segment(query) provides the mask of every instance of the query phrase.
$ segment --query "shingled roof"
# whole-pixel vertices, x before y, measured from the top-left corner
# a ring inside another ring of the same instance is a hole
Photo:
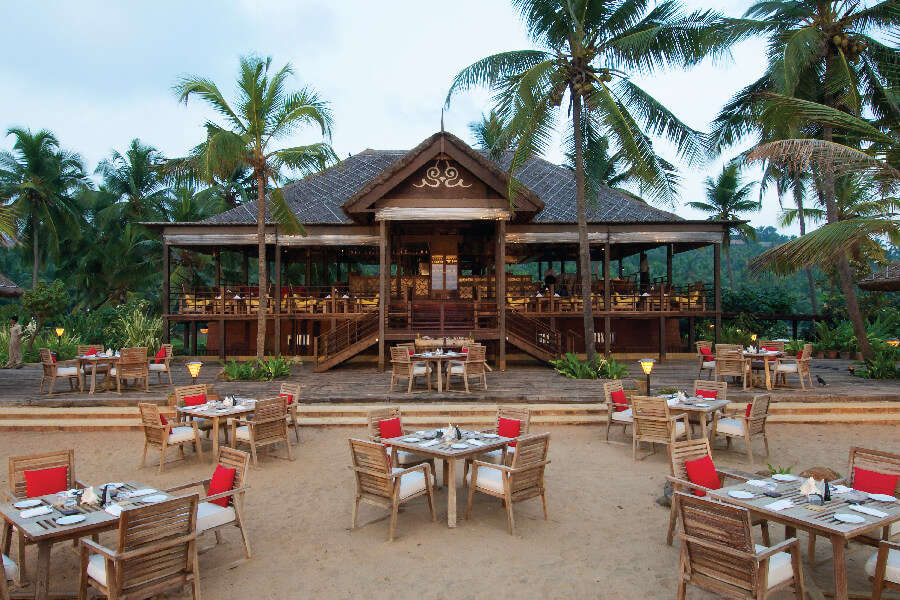
[[[286,200],[300,222],[306,224],[348,224],[352,222],[341,208],[348,200],[357,196],[408,156],[411,151],[401,150],[376,150],[368,149],[342,160],[340,164],[285,186],[283,190]],[[535,222],[573,222],[577,220],[575,175],[573,171],[540,158],[531,158],[514,176],[545,205],[535,218]],[[609,188],[603,188],[597,196],[596,201],[588,201],[588,221],[593,223],[612,222],[670,222],[684,220],[675,214],[655,208],[632,196]],[[256,222],[256,200],[242,205],[206,219],[204,223],[219,224],[251,224]],[[507,172],[512,159],[512,152],[507,152],[497,161],[488,160],[495,165],[497,172]],[[481,155],[487,158],[486,152],[480,151]],[[267,221],[272,216],[267,212]]]
[[[900,291],[900,262],[896,262],[889,265],[884,269],[873,273],[867,277],[858,282],[859,287],[867,290],[890,291]]]
[[[0,274],[0,297],[17,297],[23,294],[24,290],[2,274]]]

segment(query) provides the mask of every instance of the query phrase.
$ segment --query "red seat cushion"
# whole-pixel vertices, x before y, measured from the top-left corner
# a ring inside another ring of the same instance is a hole
[[[411,349],[408,351],[409,356],[413,356],[415,353],[415,351]]]
[[[206,393],[197,395],[184,397],[185,406],[197,406],[206,403]]]
[[[292,403],[293,399],[293,394],[280,393],[278,397],[283,397],[287,399],[287,404],[289,407]]]
[[[709,399],[717,399],[717,390],[696,390],[696,396]]]
[[[689,481],[698,485],[711,489],[719,489],[721,485],[715,466],[710,456],[706,456],[700,459],[685,462],[685,466]],[[694,489],[693,493],[697,496],[705,496],[705,491]]]
[[[87,356],[95,356],[99,353],[95,347],[91,347],[86,351],[84,355]]]
[[[380,435],[381,439],[388,439],[398,437],[403,434],[399,417],[394,417],[396,418],[381,420],[378,422]]]
[[[748,417],[750,416],[752,408],[752,403],[748,403],[746,409],[745,416]]]
[[[711,348],[700,347],[700,352],[705,362],[711,362],[715,360]]]
[[[166,356],[166,349],[162,346],[159,351],[154,355],[155,361],[153,361],[157,364],[159,364],[163,363]]]
[[[212,496],[221,493],[229,491],[233,489],[236,472],[236,468],[226,468],[221,465],[217,465],[210,482],[208,492],[208,496]],[[225,497],[218,499],[210,500],[209,502],[223,507],[227,507],[232,497]]]
[[[629,406],[628,405],[626,397],[624,390],[616,390],[610,393],[610,398],[617,412],[621,412],[627,410]]]
[[[468,353],[469,350],[468,347],[463,347],[461,351],[463,353]]]
[[[51,358],[53,363],[55,364],[57,361],[57,356],[51,353]]]
[[[35,470],[28,470],[24,472],[26,483],[26,494],[29,498],[41,496],[60,492],[68,489],[68,466],[57,467]]]
[[[505,437],[514,438],[520,436],[521,424],[521,420],[507,419],[501,417],[498,421],[498,435]],[[510,442],[508,446],[516,446],[516,442]]]
[[[870,471],[854,467],[853,480],[853,488],[860,491],[871,493],[893,495],[895,494],[900,475],[892,475]]]
[[[159,415],[160,419],[160,423],[163,425],[168,425],[168,421],[166,417],[161,414]],[[168,433],[171,434],[172,432],[172,428],[169,428]]]

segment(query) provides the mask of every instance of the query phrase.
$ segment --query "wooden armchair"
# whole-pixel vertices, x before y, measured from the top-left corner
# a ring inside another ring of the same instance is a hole
[[[407,393],[411,393],[413,386],[416,377],[425,377],[427,381],[427,389],[431,392],[431,368],[428,364],[413,363],[406,347],[399,347],[395,346],[391,348],[391,360],[392,370],[390,387],[390,391],[394,390],[395,382],[404,379],[408,379],[408,386]]]
[[[68,449],[36,454],[8,457],[8,489],[5,493],[6,500],[13,501],[29,498],[26,472],[66,467],[65,487],[54,491],[60,491],[67,489],[86,488],[87,486],[76,478],[74,449]],[[30,543],[21,531],[11,526],[10,533],[18,531],[17,539],[16,574],[16,578],[19,583],[27,582],[27,575],[26,564],[24,560],[26,545]],[[5,557],[4,563],[9,559]]]
[[[178,447],[181,459],[185,458],[184,445],[193,444],[199,461],[202,461],[202,449],[197,421],[166,420],[159,414],[159,408],[156,404],[140,403],[138,407],[141,415],[141,424],[144,432],[145,442],[142,457],[141,468],[145,467],[148,448],[152,447],[160,451],[160,460],[158,470],[160,474],[164,471],[168,448],[173,445]]]
[[[696,350],[699,361],[698,379],[702,376],[703,372],[706,371],[709,373],[709,378],[713,377],[715,370],[715,357],[712,351],[712,341],[698,341],[694,344],[696,345]]]
[[[10,587],[9,582],[13,582],[18,581],[19,576],[17,564],[6,555],[0,554],[0,600],[10,600]]]
[[[399,407],[390,406],[382,408],[367,411],[367,428],[370,440],[386,446],[386,454],[391,456],[391,465],[410,466],[426,463],[431,464],[431,472],[436,475],[435,459],[394,448],[390,445],[390,438],[382,438],[379,422],[399,419],[402,436],[406,433],[402,426],[402,416]]]
[[[49,381],[49,385],[47,394],[52,396],[56,378],[64,378],[68,379],[70,391],[74,391],[75,387],[72,382],[77,382],[79,391],[83,391],[83,372],[79,366],[77,360],[58,361],[54,361],[53,356],[50,350],[46,348],[41,348],[39,352],[40,359],[43,371],[39,391],[44,394],[44,383]]]
[[[712,440],[715,441],[717,435],[725,435],[727,448],[731,446],[731,439],[737,437],[745,440],[747,454],[751,464],[754,464],[752,449],[752,436],[761,435],[763,439],[767,458],[769,454],[769,449],[766,428],[770,398],[770,394],[761,394],[754,396],[749,412],[744,411],[726,412],[721,417],[717,412],[714,418],[712,432]]]
[[[212,393],[212,386],[208,384],[193,384],[195,385],[179,386],[173,388],[173,394],[176,407],[184,407],[188,405],[188,398],[193,403],[204,403],[208,401],[218,401],[218,395]],[[209,420],[189,415],[182,415],[183,420],[191,422],[196,422],[199,430],[205,432],[209,436],[213,426]],[[228,438],[228,433],[227,428],[221,428],[225,432],[226,442]],[[202,402],[198,399],[202,396]]]
[[[633,441],[633,459],[638,460],[637,454],[641,442],[651,443],[651,454],[655,453],[657,443],[668,447],[683,436],[691,440],[687,414],[671,415],[666,398],[642,396],[634,396],[632,400],[632,405],[634,422]],[[649,454],[641,458],[643,461]]]
[[[138,380],[143,380],[144,384],[144,391],[149,392],[149,366],[146,347],[136,347],[134,348],[124,348],[120,350],[120,355],[119,360],[109,371],[110,376],[107,380],[107,390],[111,385],[113,378],[115,379],[117,393],[121,393],[121,385],[124,379],[127,385],[127,379],[133,379],[136,386]]]
[[[385,446],[379,443],[350,438],[349,443],[352,463],[349,468],[354,472],[356,484],[352,524],[353,530],[358,527],[359,503],[364,502],[391,510],[389,537],[389,541],[393,541],[396,528],[398,511],[401,504],[425,494],[427,498],[431,521],[435,522],[435,515],[432,485],[432,466],[426,463],[404,468],[392,468],[389,462]]]
[[[286,419],[288,426],[293,428],[295,434],[295,438],[298,444],[300,441],[298,415],[297,407],[300,401],[301,383],[289,383],[283,382],[279,392],[279,397],[286,397],[288,413]]]
[[[289,461],[293,459],[288,434],[287,415],[287,399],[282,397],[256,401],[252,417],[233,419],[231,425],[231,438],[233,446],[242,443],[249,445],[254,467],[258,465],[257,454],[257,447],[267,447],[277,444],[284,443]]]
[[[530,427],[530,421],[531,413],[528,407],[501,406],[498,407],[494,426],[482,431],[486,433],[500,433],[501,419],[519,422],[519,428],[517,437],[528,435]],[[501,464],[509,466],[516,451],[517,443],[511,443],[502,448],[491,451],[478,455],[478,460],[495,464]],[[465,460],[464,467],[464,482],[474,459],[470,458]]]
[[[79,599],[86,600],[89,587],[93,587],[109,599],[162,597],[165,592],[182,590],[186,586],[191,586],[193,600],[199,600],[200,596],[196,541],[197,535],[198,495],[192,495],[147,506],[125,510],[120,514],[116,549],[111,549],[87,538],[81,538],[81,569]]]
[[[882,540],[879,544],[878,552],[865,563],[865,571],[873,582],[873,589],[872,600],[881,600],[884,589],[900,590],[900,544]]]
[[[448,363],[447,368],[447,384],[446,389],[450,391],[451,377],[456,376],[462,377],[466,393],[470,393],[469,386],[469,380],[471,377],[480,378],[485,390],[487,390],[485,363],[485,347],[480,345],[473,345],[469,347],[465,360],[457,363]]]
[[[686,586],[690,584],[723,597],[761,600],[782,589],[792,587],[797,600],[805,599],[800,557],[799,540],[793,537],[773,546],[756,545],[753,540],[749,510],[682,493],[676,493],[672,499],[684,531],[677,534],[682,543],[679,565],[678,598],[685,598]]]
[[[670,446],[670,474],[667,478],[673,485],[673,493],[681,492],[687,494],[704,495],[709,492],[710,488],[691,482],[687,472],[686,462],[712,457],[708,439],[677,441]],[[726,479],[732,479],[739,482],[747,481],[746,477],[725,471],[721,469],[716,469],[719,487],[724,487]],[[675,503],[672,501],[667,539],[667,544],[671,546],[677,522],[677,513]],[[764,519],[751,519],[751,525],[760,525],[763,543],[769,546],[770,540],[768,525]]]
[[[727,400],[727,383],[723,382],[698,379],[694,381],[692,393],[696,398],[701,392],[705,392],[708,394],[715,393],[715,398],[718,400]]]
[[[218,492],[210,495],[210,486],[212,478],[187,483],[164,490],[170,494],[192,488],[201,487],[204,493],[199,502],[197,513],[197,534],[212,531],[215,536],[215,545],[198,550],[202,553],[221,543],[221,528],[233,526],[240,531],[246,558],[251,559],[251,550],[243,514],[245,494],[247,489],[246,480],[250,457],[247,453],[227,447],[220,447],[217,462],[219,467],[236,470],[231,490]],[[222,506],[222,500],[227,500],[226,505]]]
[[[493,464],[478,460],[473,461],[466,513],[466,520],[470,519],[475,491],[502,499],[506,508],[509,532],[512,536],[516,533],[512,507],[513,503],[541,496],[545,521],[548,517],[544,476],[546,467],[551,462],[547,459],[550,433],[544,433],[523,437],[518,440],[517,449],[510,466]]]
[[[723,377],[741,378],[743,389],[746,390],[751,376],[751,371],[749,362],[744,358],[741,349],[734,350],[717,347],[716,352],[714,375],[714,380],[718,382]]]
[[[150,361],[148,366],[149,372],[158,374],[158,383],[161,384],[162,380],[161,378],[163,373],[167,374],[169,381],[169,385],[173,385],[172,375],[171,374],[170,365],[173,355],[173,344],[162,344],[161,349],[165,349],[165,354],[164,358],[153,357],[149,359]]]
[[[777,385],[779,377],[784,385],[788,384],[786,378],[788,374],[799,376],[802,391],[805,390],[805,383],[804,378],[808,379],[811,389],[813,386],[810,369],[813,344],[805,344],[799,357],[783,357],[776,359],[774,367],[775,379],[775,384]]]
[[[615,380],[604,383],[603,389],[607,408],[606,441],[608,442],[610,430],[613,425],[622,425],[624,435],[628,427],[634,424],[632,407],[629,404],[621,380]],[[624,404],[621,402],[624,397]],[[615,393],[616,398],[612,398]]]

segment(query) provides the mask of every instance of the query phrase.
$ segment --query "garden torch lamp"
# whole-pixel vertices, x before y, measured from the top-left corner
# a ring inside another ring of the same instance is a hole
[[[895,348],[900,347],[900,339],[894,338],[890,338],[892,339],[887,339],[886,342],[890,347]]]
[[[647,380],[647,395],[650,396],[650,375],[654,367],[655,359],[646,358],[638,360],[642,369],[646,376]]]
[[[198,362],[194,361],[196,362],[191,362],[186,365],[191,376],[192,380],[192,384],[196,383],[196,380],[199,375],[202,366],[202,362]]]
[[[61,327],[55,327],[55,332],[57,336],[58,344],[57,354],[59,354],[61,347],[61,338],[65,331],[65,329]]]

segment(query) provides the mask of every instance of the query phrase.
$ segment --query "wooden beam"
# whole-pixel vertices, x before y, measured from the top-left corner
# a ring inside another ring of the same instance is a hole
[[[607,241],[604,245],[603,274],[604,279],[603,296],[603,310],[607,311],[611,310],[610,270],[611,250],[611,244]],[[611,353],[611,320],[608,316],[604,316],[604,353],[608,358]]]
[[[505,345],[506,337],[506,316],[505,311],[506,289],[506,245],[505,241],[506,233],[506,221],[500,219],[497,223],[497,234],[496,271],[497,291],[496,295],[499,314],[499,331],[500,335],[499,344],[499,369],[505,372],[506,364],[506,349]]]
[[[666,318],[663,316],[659,316],[659,360],[662,361],[666,358]]]
[[[244,285],[249,285],[249,255],[246,249],[242,249],[242,279]]]
[[[197,321],[190,321],[190,356],[197,356],[197,336],[198,330],[197,325]]]
[[[384,371],[385,367],[385,330],[386,324],[387,306],[389,299],[388,283],[390,274],[388,233],[388,221],[379,221],[379,304],[378,304],[379,316],[378,357],[378,365],[379,371]]]
[[[720,339],[720,332],[722,324],[721,289],[721,279],[720,275],[721,267],[721,244],[713,244],[714,280],[714,285],[715,303],[714,308],[715,316],[714,340],[717,345]]]
[[[226,358],[225,347],[225,338],[226,340],[225,331],[225,322],[222,318],[218,322],[218,336],[219,342],[218,355],[221,360],[223,360]]]
[[[170,252],[168,243],[163,238],[163,253],[162,257],[163,269],[162,298],[163,329],[162,338],[162,343],[170,343],[170,324],[167,316],[170,312]]]
[[[668,285],[672,285],[673,281],[673,248],[672,244],[666,244],[666,259],[667,277],[666,281]]]
[[[275,350],[275,356],[281,356],[281,319],[280,317],[282,305],[282,270],[281,257],[283,249],[276,241],[274,249],[275,254],[274,261],[275,279],[274,308],[273,312],[275,320],[274,325],[274,334],[276,347]]]

